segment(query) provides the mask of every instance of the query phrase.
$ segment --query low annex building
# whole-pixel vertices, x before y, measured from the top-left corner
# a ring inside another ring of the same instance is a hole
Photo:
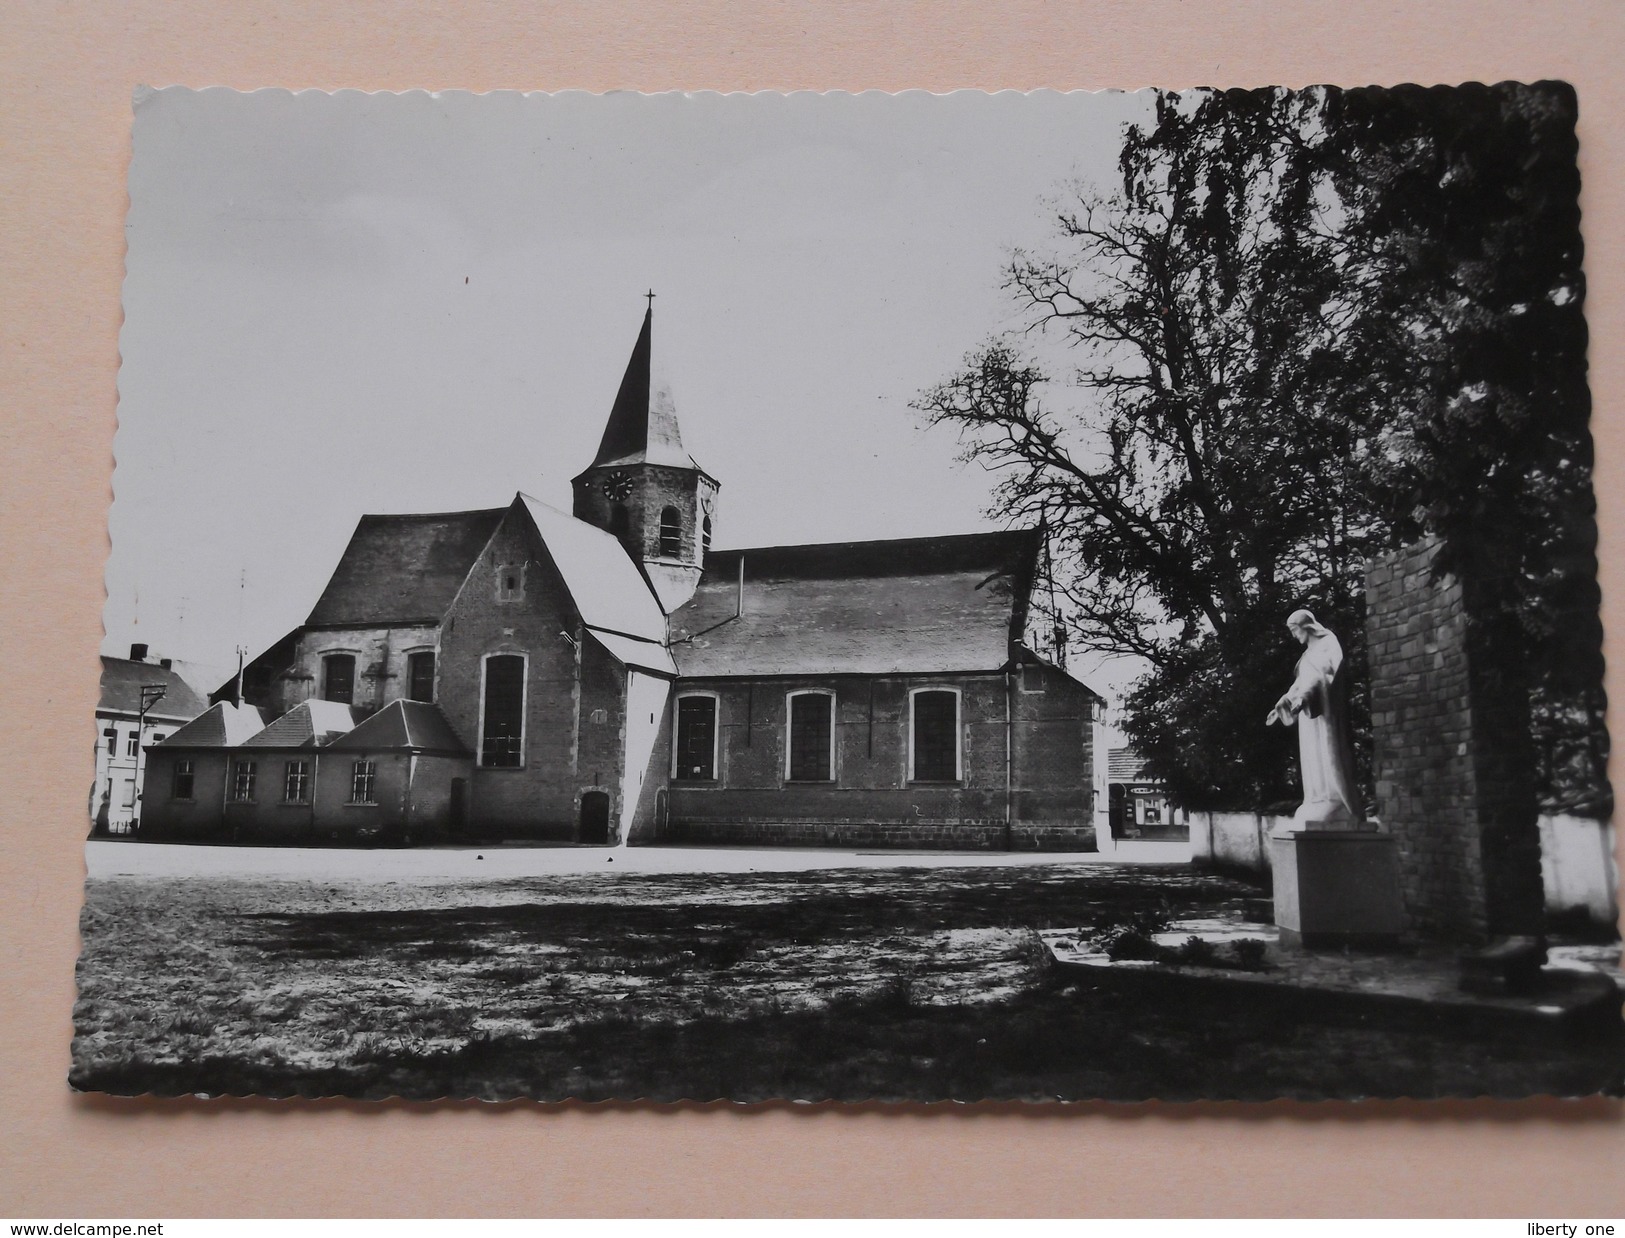
[[[143,833],[164,837],[410,842],[457,837],[612,842],[655,841],[1093,850],[1092,748],[1099,696],[1026,646],[1027,606],[1043,541],[1039,531],[737,550],[711,549],[720,484],[683,450],[671,393],[651,377],[652,315],[646,315],[594,461],[573,482],[572,514],[519,493],[504,507],[443,514],[363,517],[309,618],[213,695],[213,709],[150,750]]]

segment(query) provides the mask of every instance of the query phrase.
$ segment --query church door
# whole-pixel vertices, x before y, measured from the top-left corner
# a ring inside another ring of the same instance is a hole
[[[607,844],[609,840],[609,795],[601,791],[590,791],[583,794],[581,801],[578,840],[582,843],[601,845]]]

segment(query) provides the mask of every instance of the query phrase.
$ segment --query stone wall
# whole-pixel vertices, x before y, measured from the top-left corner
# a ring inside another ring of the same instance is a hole
[[[1580,918],[1600,928],[1612,927],[1618,922],[1618,878],[1615,860],[1615,831],[1611,822],[1569,815],[1542,813],[1538,819],[1545,911],[1571,919]],[[1254,813],[1197,811],[1190,814],[1192,862],[1220,870],[1231,870],[1269,880],[1272,876],[1269,852],[1264,842],[1274,829],[1291,826],[1292,817],[1262,816]]]
[[[889,822],[842,819],[812,820],[716,819],[672,821],[665,834],[668,841],[693,844],[900,848],[915,850],[1095,852],[1095,834],[1092,826],[1055,826],[1018,823],[1007,830],[1003,819],[935,821],[923,820]]]
[[[1514,668],[1490,652],[1486,626],[1474,619],[1474,591],[1449,575],[1435,580],[1438,543],[1426,542],[1375,560],[1366,573],[1367,635],[1370,658],[1372,719],[1378,817],[1398,842],[1402,889],[1410,931],[1424,937],[1466,943],[1540,931],[1542,894],[1537,817],[1526,695]]]
[[[1273,830],[1291,827],[1293,818],[1289,816],[1270,816],[1247,812],[1218,812],[1194,811],[1189,814],[1190,838],[1193,862],[1219,868],[1266,875],[1270,874],[1270,860],[1266,841]]]
[[[1601,928],[1618,924],[1618,876],[1615,829],[1612,822],[1564,814],[1548,814],[1539,819],[1546,911],[1570,918],[1578,916]]]

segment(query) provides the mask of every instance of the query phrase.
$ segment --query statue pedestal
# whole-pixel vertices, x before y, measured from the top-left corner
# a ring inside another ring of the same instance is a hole
[[[1397,944],[1403,925],[1403,906],[1400,894],[1397,851],[1395,836],[1371,829],[1280,829],[1270,835],[1268,845],[1273,874],[1275,919],[1282,945],[1293,948],[1344,947],[1389,947]]]

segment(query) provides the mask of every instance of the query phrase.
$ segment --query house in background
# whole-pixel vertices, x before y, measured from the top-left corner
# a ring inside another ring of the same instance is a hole
[[[712,550],[718,483],[683,448],[670,392],[652,377],[652,315],[646,314],[594,460],[574,480],[570,514],[519,493],[505,507],[430,515],[364,516],[307,622],[249,663],[214,699],[278,720],[234,744],[209,749],[180,734],[155,748],[148,819],[156,832],[190,836],[407,842],[455,836],[609,843],[623,840],[1093,850],[1093,741],[1099,696],[1027,646],[1028,601],[1042,548],[1038,531],[724,551]]]
[[[1149,775],[1145,761],[1129,745],[1110,748],[1107,760],[1107,775],[1110,829],[1114,840],[1135,840],[1186,841],[1190,836],[1189,812],[1173,806],[1162,783]]]
[[[143,786],[147,746],[160,742],[207,708],[201,694],[186,681],[170,659],[150,660],[147,644],[132,644],[128,659],[103,656],[99,705],[96,711],[98,734],[95,775],[89,804],[93,834],[131,834],[139,820],[141,809],[139,789]]]

